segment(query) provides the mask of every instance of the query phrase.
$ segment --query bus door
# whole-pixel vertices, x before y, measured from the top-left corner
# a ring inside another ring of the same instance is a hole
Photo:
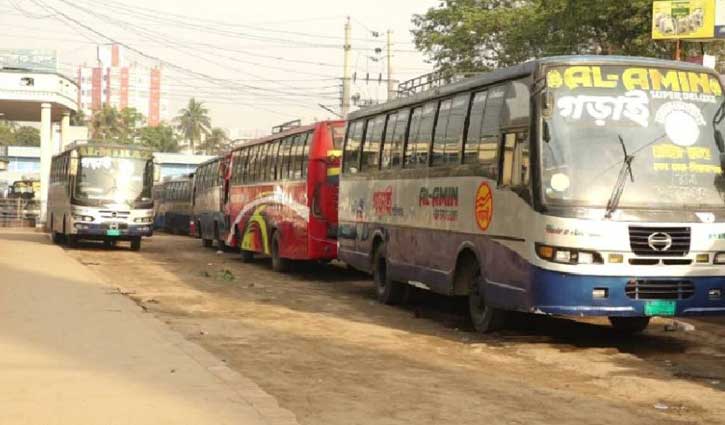
[[[310,180],[310,183],[315,185],[313,191],[313,196],[311,205],[312,215],[321,219],[325,222],[326,228],[325,239],[336,239],[337,235],[339,186],[341,166],[342,151],[338,149],[335,141],[335,137],[342,138],[344,134],[344,128],[340,127],[333,127],[332,124],[329,128],[330,136],[333,140],[330,146],[323,161],[324,177],[317,181]],[[326,133],[320,137],[328,137]],[[311,137],[307,144],[312,143]]]

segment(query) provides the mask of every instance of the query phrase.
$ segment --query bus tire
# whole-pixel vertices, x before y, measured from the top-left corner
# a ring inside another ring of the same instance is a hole
[[[613,328],[620,333],[630,335],[643,332],[647,327],[650,321],[650,317],[616,317],[612,316],[608,318]]]
[[[140,237],[136,237],[131,240],[130,247],[132,251],[139,251],[141,247],[141,239]]]
[[[213,241],[210,239],[202,239],[203,247],[208,248],[212,247]]]
[[[115,248],[117,245],[117,240],[113,239],[105,239],[103,242],[105,247],[109,249]]]
[[[473,326],[478,333],[489,333],[501,329],[505,326],[506,316],[506,312],[488,305],[482,292],[482,288],[480,284],[481,278],[480,268],[477,262],[473,261],[464,261],[456,270],[456,279],[463,279],[455,284],[465,285],[469,288],[468,303],[469,317]]]
[[[388,267],[386,251],[386,247],[384,243],[379,245],[375,251],[373,258],[373,279],[375,283],[376,291],[376,295],[379,302],[388,305],[400,304],[403,300],[405,293],[405,285],[399,282],[392,281],[388,273]]]
[[[272,261],[272,269],[277,272],[288,272],[290,268],[290,264],[288,259],[282,258],[280,255],[280,247],[279,232],[275,231],[273,234],[272,241],[271,253]]]
[[[77,235],[70,234],[66,236],[67,245],[71,248],[77,248],[79,244],[78,243],[78,239]]]
[[[63,236],[62,234],[58,232],[52,231],[52,240],[54,244],[58,244],[59,245],[63,243]]]

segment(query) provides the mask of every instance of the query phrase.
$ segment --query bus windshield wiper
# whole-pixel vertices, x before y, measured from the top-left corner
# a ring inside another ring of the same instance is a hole
[[[631,164],[634,158],[634,155],[629,155],[627,151],[626,145],[621,135],[618,135],[618,139],[621,145],[624,155],[624,160],[615,185],[607,203],[605,218],[611,218],[612,214],[618,207],[627,179],[627,175],[629,175],[631,181],[634,182],[633,174]]]

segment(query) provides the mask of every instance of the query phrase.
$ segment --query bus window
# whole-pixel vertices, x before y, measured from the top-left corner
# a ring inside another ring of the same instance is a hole
[[[367,120],[367,129],[365,133],[365,139],[363,143],[361,167],[361,171],[365,172],[366,171],[377,170],[379,167],[380,149],[383,135],[386,117],[383,115]]]
[[[266,182],[270,180],[269,173],[269,166],[268,164],[270,160],[270,153],[271,143],[266,143],[260,146],[262,153],[262,160],[260,164],[260,181]]]
[[[503,87],[496,87],[487,92],[480,92],[475,94],[471,109],[469,130],[466,142],[464,163],[473,164],[479,163],[488,164],[494,163],[497,156],[498,147],[500,138],[500,122],[502,107],[503,107],[504,91]]]
[[[383,149],[381,159],[381,168],[386,169],[391,168],[392,162],[393,149],[395,149],[395,144],[394,140],[396,131],[398,115],[396,112],[388,114],[385,135],[383,142]]]
[[[276,141],[270,142],[268,163],[267,164],[269,176],[270,181],[275,181],[277,177],[276,174],[277,161],[277,157],[279,149],[280,141],[278,140],[274,140]]]
[[[463,133],[470,95],[468,94],[464,94],[442,101],[440,105],[439,114],[434,137],[432,165],[436,166],[454,164],[460,164],[460,153],[463,137]]]
[[[508,84],[506,96],[504,112],[502,118],[502,127],[506,128],[517,127],[524,127],[528,128],[530,124],[529,120],[530,112],[530,91],[528,85],[522,81],[513,81]]]
[[[302,143],[302,152],[301,157],[302,161],[301,168],[301,177],[304,178],[307,176],[310,147],[312,143],[313,133],[305,133],[302,137],[303,142]]]
[[[405,148],[405,157],[404,168],[418,168],[428,166],[429,151],[437,106],[437,101],[432,101],[421,107],[414,109],[412,114],[408,141]]]
[[[344,126],[336,126],[330,125],[329,128],[332,139],[333,145],[333,149],[338,150],[342,148],[344,141],[345,130]]]
[[[351,123],[348,131],[348,135],[344,149],[343,170],[346,173],[356,173],[359,171],[360,161],[360,152],[363,133],[363,121],[359,120],[358,121]]]
[[[303,159],[304,145],[306,141],[306,134],[295,135],[291,152],[292,157],[291,164],[290,178],[295,179],[300,179],[302,176],[302,169]]]
[[[279,157],[282,162],[281,167],[281,175],[280,179],[285,180],[289,178],[291,150],[293,142],[293,136],[289,136],[282,140],[282,144],[280,150]]]

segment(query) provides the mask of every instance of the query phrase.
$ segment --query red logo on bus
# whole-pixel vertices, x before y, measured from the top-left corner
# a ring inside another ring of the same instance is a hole
[[[493,193],[488,183],[482,183],[477,190],[475,202],[475,216],[478,226],[482,231],[486,231],[489,227],[492,220],[493,212]]]
[[[378,216],[390,215],[392,211],[392,207],[393,191],[392,187],[387,187],[385,190],[379,191],[373,193],[373,208]]]

